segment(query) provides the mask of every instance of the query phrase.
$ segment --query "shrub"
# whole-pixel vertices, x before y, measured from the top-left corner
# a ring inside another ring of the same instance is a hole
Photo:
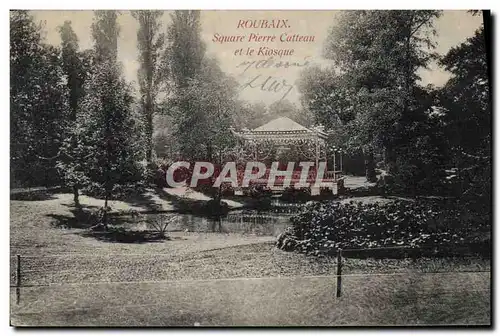
[[[281,196],[282,201],[295,202],[304,202],[311,199],[311,189],[309,188],[295,188],[289,187],[284,190]]]
[[[235,190],[230,183],[224,183],[222,184],[221,185],[221,189],[220,191],[222,196],[226,197],[229,196],[234,196],[235,192]]]
[[[168,187],[168,185],[166,179],[166,170],[165,170],[162,168],[157,168],[157,169],[154,174],[153,182],[156,187],[163,188]]]
[[[171,223],[179,217],[170,215],[163,214],[158,214],[153,217],[150,217],[146,219],[146,223],[149,228],[153,231],[157,232],[160,237],[166,237],[165,233],[168,226]]]
[[[166,174],[171,165],[175,162],[171,161],[162,159],[158,159],[151,168],[152,171],[154,171],[154,183],[156,186],[161,188],[166,187],[171,187],[167,182],[166,178]],[[185,181],[189,185],[192,173],[190,169],[183,167],[177,167],[173,173],[173,178],[175,182]]]
[[[211,217],[215,217],[222,216],[226,215],[229,211],[230,209],[227,203],[223,201],[211,200],[210,200],[200,207],[200,213]]]
[[[490,224],[488,219],[465,213],[464,208],[457,204],[451,204],[446,207],[441,203],[420,201],[416,202],[395,201],[387,204],[367,204],[351,202],[343,205],[339,202],[308,202],[302,214],[292,217],[293,229],[291,234],[297,241],[295,250],[307,253],[331,253],[339,248],[346,249],[355,249],[396,246],[407,246],[432,250],[443,250],[459,245],[489,244],[488,239],[484,240],[490,228]]]
[[[261,185],[251,184],[248,188],[244,189],[244,194],[245,196],[249,196],[253,198],[270,197],[272,196],[272,191],[268,188],[264,186]]]
[[[262,185],[250,184],[249,188],[243,188],[243,192],[244,196],[251,198],[246,200],[245,201],[248,207],[261,211],[268,210],[272,208],[271,199],[272,201],[272,191],[268,188]]]

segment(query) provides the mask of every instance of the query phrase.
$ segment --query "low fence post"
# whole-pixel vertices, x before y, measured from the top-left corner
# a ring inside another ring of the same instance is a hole
[[[19,304],[20,300],[20,296],[21,278],[21,258],[19,254],[17,254],[16,276],[16,304]]]
[[[337,252],[337,284],[336,297],[340,297],[341,295],[341,283],[342,277],[341,279],[342,265],[342,249],[339,248]]]

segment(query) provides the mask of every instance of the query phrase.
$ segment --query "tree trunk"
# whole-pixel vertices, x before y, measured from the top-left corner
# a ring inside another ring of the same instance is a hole
[[[366,152],[365,157],[365,162],[366,178],[368,182],[376,182],[377,180],[376,176],[375,167],[374,157],[373,150],[370,150]]]
[[[384,151],[385,151],[385,156],[384,161],[386,172],[389,174],[394,174],[396,166],[396,161],[394,151],[393,149],[389,148],[386,147]]]
[[[216,192],[215,199],[215,200],[219,206],[221,205],[222,195],[222,182],[221,184],[218,188]]]
[[[410,90],[411,70],[411,52],[410,54],[411,45],[412,29],[413,15],[411,14],[410,18],[408,22],[406,37],[406,44],[405,48],[406,58],[404,73],[404,77],[405,93],[403,96],[403,117],[407,116],[409,105],[409,100],[411,96]]]
[[[107,216],[108,208],[108,203],[109,195],[108,191],[106,191],[104,207],[103,221],[103,225],[106,230],[108,227],[108,220]]]
[[[146,158],[147,163],[149,164],[152,162],[153,142],[153,106],[150,95],[148,94],[147,100],[145,105],[146,123]]]
[[[73,187],[73,188],[74,205],[79,208],[81,206],[79,202],[79,190],[77,186],[75,184]]]

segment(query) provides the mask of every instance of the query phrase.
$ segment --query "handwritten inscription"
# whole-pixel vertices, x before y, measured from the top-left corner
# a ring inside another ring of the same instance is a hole
[[[285,99],[293,90],[295,86],[294,84],[281,77],[272,76],[268,76],[261,74],[256,74],[246,78],[241,86],[240,85],[241,90],[253,89],[273,93],[279,95],[279,100]],[[305,57],[302,61],[291,61],[275,60],[272,56],[266,59],[256,60],[244,60],[235,67],[242,70],[239,75],[244,75],[251,70],[255,72],[261,72],[266,69],[277,69],[281,68],[285,69],[294,67],[299,68],[304,67],[310,64],[309,57]]]
[[[310,64],[309,57],[305,57],[303,61],[281,61],[283,60],[276,61],[272,56],[266,59],[256,60],[247,60],[243,61],[235,67],[243,69],[241,73],[245,73],[248,69],[255,69],[257,70],[262,69],[279,68],[283,68],[285,69],[293,67],[297,67],[299,68],[304,67]]]
[[[248,88],[254,89],[258,89],[265,92],[270,92],[280,94],[282,94],[280,100],[282,100],[293,90],[294,86],[293,84],[289,84],[285,79],[278,77],[269,76],[265,76],[258,74],[247,81],[241,85],[241,90],[244,90]]]

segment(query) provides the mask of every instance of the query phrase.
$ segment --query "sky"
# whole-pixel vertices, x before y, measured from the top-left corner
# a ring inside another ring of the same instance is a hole
[[[283,98],[287,99],[295,103],[299,103],[299,93],[295,85],[301,71],[313,64],[325,65],[330,62],[322,57],[323,44],[330,27],[335,24],[339,11],[201,11],[202,38],[207,45],[207,55],[217,59],[222,70],[236,79],[240,85],[240,98],[254,102],[263,102],[268,105]],[[482,22],[482,16],[473,16],[465,11],[444,11],[442,16],[434,23],[438,34],[435,38],[437,43],[436,53],[444,54],[451,48],[461,43],[468,37],[472,36]],[[80,49],[92,48],[90,29],[93,17],[93,11],[33,11],[34,19],[44,21],[47,42],[56,45],[60,45],[60,38],[56,28],[67,20],[71,20],[73,28],[79,39]],[[118,58],[122,62],[125,76],[129,81],[135,81],[138,68],[137,33],[138,24],[128,11],[122,11],[119,20],[121,28],[118,44]],[[272,56],[275,61],[286,61],[303,65],[307,59],[307,65],[265,69],[255,67],[257,61],[270,58],[264,54],[256,55],[261,47],[293,51],[291,56]],[[420,74],[423,84],[443,85],[450,75],[435,64],[431,64],[428,70],[421,70]],[[213,38],[216,33],[220,36],[238,36],[241,41],[220,43],[220,39]],[[311,41],[299,41],[281,42],[279,38],[293,37],[295,34]],[[162,20],[162,27],[165,32],[170,20],[169,11],[165,11]],[[261,27],[263,19],[274,23],[274,28]],[[257,37],[265,40],[266,36],[275,36],[274,41],[258,42]],[[255,49],[253,55],[244,55],[248,48]],[[242,48],[243,55],[235,55],[235,51]]]

